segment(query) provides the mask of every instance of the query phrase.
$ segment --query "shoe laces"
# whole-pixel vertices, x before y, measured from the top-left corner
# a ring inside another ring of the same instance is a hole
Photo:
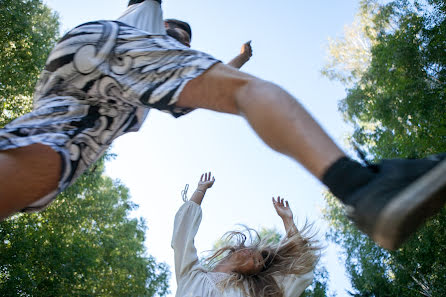
[[[364,164],[368,167],[372,166],[372,165],[367,159],[366,155],[362,149],[359,146],[356,142],[353,142],[353,146],[355,150],[355,151]]]
[[[377,165],[372,163],[368,160],[366,155],[356,142],[353,142],[353,146],[358,156],[365,165],[366,167],[375,172],[378,172],[379,170],[378,166]]]

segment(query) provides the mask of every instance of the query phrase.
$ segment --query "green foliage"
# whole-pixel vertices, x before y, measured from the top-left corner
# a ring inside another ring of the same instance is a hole
[[[331,227],[327,237],[331,240],[342,246],[344,250],[343,254],[346,268],[351,280],[352,286],[357,292],[351,296],[442,296],[446,290],[446,269],[444,265],[446,258],[446,208],[434,218],[428,221],[426,225],[422,228],[399,250],[395,252],[389,252],[379,247],[363,234],[345,217],[342,206],[334,196],[326,194],[327,206],[325,210],[325,217]]]
[[[130,201],[128,189],[122,184],[103,175],[103,161],[98,163],[94,170],[84,175],[71,187],[59,196],[57,200],[46,210],[38,214],[26,215],[20,214],[0,223],[0,296],[164,296],[168,290],[169,271],[167,265],[158,263],[151,257],[146,255],[144,245],[146,225],[142,220],[129,218],[129,213],[137,207]]]
[[[314,279],[312,284],[302,293],[301,297],[318,297],[337,296],[332,294],[328,295],[328,282],[329,276],[327,271],[325,267],[319,264],[316,268],[314,272]]]
[[[371,49],[372,59],[370,65],[359,81],[349,90],[347,96],[340,105],[346,119],[354,125],[355,129],[353,139],[375,158],[404,157],[419,157],[434,153],[446,151],[446,71],[446,40],[446,24],[444,10],[444,1],[428,1],[436,5],[427,4],[423,1],[416,1],[412,4],[401,0],[383,6],[376,15],[374,21],[379,33],[376,39],[376,43]]]
[[[328,49],[329,59],[322,70],[322,74],[333,80],[338,80],[347,86],[351,86],[359,80],[366,71],[370,64],[372,59],[371,50],[372,46],[376,44],[376,37],[378,33],[375,25],[373,21],[374,15],[380,6],[374,1],[366,0],[362,0],[359,12],[357,14],[354,21],[351,25],[344,28],[344,37],[329,38],[329,44]]]
[[[2,0],[0,3],[0,62],[0,127],[2,127],[15,118],[30,111],[32,107],[32,94],[40,72],[43,68],[47,57],[57,38],[59,28],[58,17],[40,0]]]
[[[330,68],[336,74],[329,77],[342,80],[348,88],[346,97],[339,106],[347,121],[353,124],[355,130],[351,140],[359,144],[371,159],[403,157],[422,157],[427,155],[446,151],[446,54],[446,2],[439,0],[414,1],[396,0],[380,6],[377,1],[361,1],[361,12],[371,16],[372,24],[363,22],[362,32],[372,27],[376,35],[368,34],[370,60],[360,71],[344,73],[338,69],[345,70],[347,61],[332,55],[335,61],[331,64],[341,68]],[[331,223],[329,238],[343,247],[346,265],[355,292],[351,296],[442,296],[446,290],[446,276],[444,264],[446,260],[446,208],[416,233],[400,250],[390,253],[378,247],[359,231],[345,218],[341,205],[332,196],[327,195],[326,219]],[[354,42],[347,37],[346,43]],[[347,79],[354,76],[354,80]]]

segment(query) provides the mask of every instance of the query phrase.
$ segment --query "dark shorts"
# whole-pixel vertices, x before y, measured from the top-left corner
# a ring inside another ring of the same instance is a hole
[[[180,108],[175,105],[182,90],[187,82],[195,78],[219,61],[204,53],[187,48],[172,38],[164,35],[148,35],[143,31],[116,21],[98,21],[81,25],[67,33],[58,43],[49,56],[46,66],[39,79],[34,96],[34,107],[32,112],[13,121],[0,130],[0,150],[4,150],[22,147],[37,143],[50,146],[61,155],[63,161],[61,177],[58,189],[29,206],[23,211],[36,211],[44,208],[62,191],[70,185],[90,166],[102,156],[115,138],[128,132],[138,131],[150,108],[155,108],[178,117],[188,113],[190,109]]]

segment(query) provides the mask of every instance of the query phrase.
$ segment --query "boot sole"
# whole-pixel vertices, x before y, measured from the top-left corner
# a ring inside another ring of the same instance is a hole
[[[377,220],[372,236],[373,240],[383,247],[390,250],[397,250],[406,239],[415,232],[417,228],[424,223],[426,219],[440,211],[446,201],[446,159],[413,183],[407,188],[396,196],[382,211]]]

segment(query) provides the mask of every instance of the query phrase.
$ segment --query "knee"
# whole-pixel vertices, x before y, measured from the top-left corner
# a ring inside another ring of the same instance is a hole
[[[255,104],[265,98],[272,96],[282,89],[270,81],[266,81],[255,77],[251,77],[246,79],[241,83],[235,94],[235,101],[236,107],[239,113],[243,113],[244,109],[251,104]]]

